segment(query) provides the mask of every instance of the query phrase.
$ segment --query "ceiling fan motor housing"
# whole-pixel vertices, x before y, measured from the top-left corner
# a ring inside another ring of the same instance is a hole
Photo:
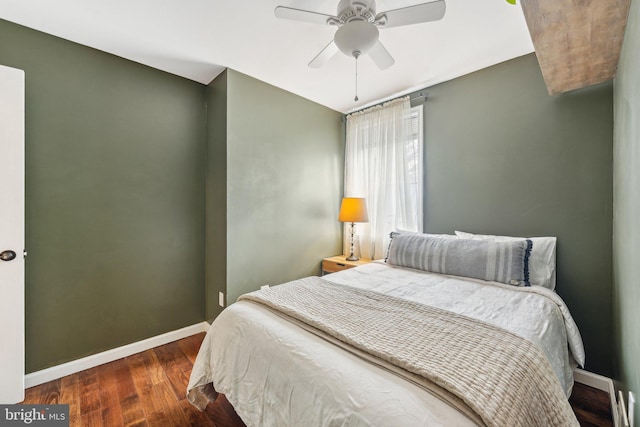
[[[375,0],[341,0],[338,6],[337,15],[338,18],[343,25],[349,22],[357,21],[374,22],[376,16],[375,9]]]

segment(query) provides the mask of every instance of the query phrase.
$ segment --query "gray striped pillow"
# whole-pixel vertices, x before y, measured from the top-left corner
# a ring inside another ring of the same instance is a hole
[[[528,269],[528,260],[532,245],[530,240],[522,240],[503,242],[496,242],[462,239],[446,239],[427,234],[404,232],[392,232],[386,263],[394,265],[444,274],[468,277],[520,286],[529,286]]]

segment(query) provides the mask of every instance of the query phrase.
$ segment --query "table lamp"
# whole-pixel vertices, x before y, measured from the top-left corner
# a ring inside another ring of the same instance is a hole
[[[354,231],[356,222],[369,222],[365,198],[344,197],[342,201],[339,216],[339,222],[351,222],[350,231],[350,255],[345,259],[349,261],[358,261],[359,259],[354,253]]]

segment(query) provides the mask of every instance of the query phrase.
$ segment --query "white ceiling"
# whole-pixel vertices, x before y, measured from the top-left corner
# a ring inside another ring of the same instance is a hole
[[[274,18],[275,6],[281,5],[336,15],[337,0],[0,0],[0,18],[110,53],[206,84],[228,67],[266,82],[341,112],[350,112],[376,102],[439,83],[532,52],[533,48],[520,5],[512,6],[504,0],[446,0],[447,11],[442,21],[381,30],[380,39],[397,62],[390,68],[381,72],[366,55],[359,60],[358,104],[354,102],[354,60],[338,52],[322,69],[312,69],[306,65],[332,39],[336,28]],[[418,4],[422,0],[377,0],[377,12]]]

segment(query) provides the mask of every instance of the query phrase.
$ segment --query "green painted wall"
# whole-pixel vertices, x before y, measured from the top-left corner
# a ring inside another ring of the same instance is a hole
[[[0,63],[26,71],[26,237],[29,254],[26,265],[26,333],[27,371],[30,372],[203,321],[204,310],[205,174],[205,86],[45,34],[0,20]]]
[[[425,106],[426,175],[425,188],[425,231],[452,233],[456,229],[478,233],[526,236],[545,235],[557,236],[557,291],[567,303],[582,333],[586,348],[588,370],[606,375],[612,372],[612,265],[612,84],[607,84],[552,97],[547,94],[536,58],[533,53],[428,89],[431,93]]]
[[[207,86],[207,171],[206,194],[206,279],[205,288],[206,320],[211,321],[223,310],[219,305],[218,296],[219,292],[226,293],[226,268],[227,256],[226,252],[227,238],[227,97],[227,72],[226,70]]]
[[[614,138],[614,215],[613,223],[614,279],[614,334],[616,345],[614,377],[618,382],[618,386],[624,390],[631,389],[639,398],[640,388],[640,334],[637,329],[640,322],[640,151],[640,67],[640,2],[636,0],[631,2],[625,37],[614,86],[614,115],[615,119]],[[640,425],[640,412],[636,403],[635,425]]]
[[[340,113],[229,69],[227,76],[228,81],[227,140],[227,279],[228,303],[232,303],[243,293],[254,290],[265,284],[278,284],[305,276],[319,274],[321,258],[341,253],[341,225],[337,220],[343,185],[342,180],[344,160],[344,133]]]

